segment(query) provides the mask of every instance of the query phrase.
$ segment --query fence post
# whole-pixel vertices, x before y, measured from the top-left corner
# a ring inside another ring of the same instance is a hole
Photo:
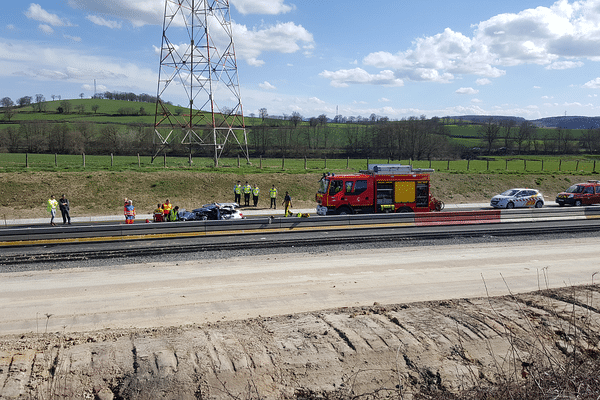
[[[238,153],[237,160],[237,167],[240,168],[240,156]]]
[[[390,164],[390,158],[388,155],[387,163]]]
[[[593,169],[593,173],[596,173],[596,160],[594,160]]]
[[[190,152],[189,157],[189,165],[191,168],[192,164],[192,155]]]
[[[164,153],[163,160],[163,164],[165,169],[167,167],[167,163],[166,159],[167,159],[166,153]]]
[[[85,169],[86,164],[86,160],[85,153],[82,153],[83,168],[84,167]]]
[[[470,167],[470,160],[471,159],[467,160],[467,171],[469,171]]]
[[[432,165],[432,161],[430,158],[429,163],[429,167],[431,170]]]
[[[282,156],[282,169],[286,168],[285,167],[285,156]]]
[[[450,168],[450,160],[448,160],[447,163],[447,170],[451,169]]]
[[[137,153],[138,165],[139,168],[141,168],[141,164],[140,157],[139,153]]]
[[[505,159],[505,170],[508,170],[508,159]]]
[[[367,168],[366,168],[368,171],[369,160],[368,156],[367,158]]]
[[[524,160],[524,171],[527,171],[527,166],[526,161],[528,160],[524,159],[523,162]]]
[[[349,169],[349,157],[347,157],[347,164],[346,169]]]
[[[561,171],[562,159],[559,159],[559,171]]]
[[[579,160],[577,160],[576,167],[576,171],[580,170],[579,169],[578,166],[579,168]]]
[[[113,167],[114,163],[114,156],[112,152],[111,154],[111,167]]]
[[[541,169],[543,173],[544,170],[544,159],[542,159],[541,162]]]
[[[28,153],[26,153],[25,156],[25,160],[26,168],[30,167],[29,166],[28,159]]]
[[[304,169],[307,170],[307,158],[308,157],[304,156]]]
[[[259,169],[262,169],[262,155],[260,155],[259,164]]]
[[[489,158],[487,161],[487,165],[486,170],[489,171]]]
[[[57,153],[55,153],[55,167],[57,167]]]
[[[324,169],[327,169],[327,157],[325,157],[324,164]]]

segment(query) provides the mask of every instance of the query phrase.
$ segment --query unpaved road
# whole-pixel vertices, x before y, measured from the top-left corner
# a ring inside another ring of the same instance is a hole
[[[0,274],[0,332],[7,334],[19,333],[70,332],[120,328],[172,326],[288,314],[332,308],[411,302],[500,295],[537,290],[541,288],[592,283],[592,274],[600,271],[598,238],[438,246],[406,247],[397,249],[348,251],[331,253],[296,253],[188,262],[121,265],[108,268],[63,269]]]
[[[521,372],[521,362],[555,360],[579,347],[597,351],[600,316],[596,310],[600,294],[595,286],[575,290],[573,285],[592,284],[599,267],[599,238],[410,247],[371,250],[283,254],[185,262],[141,264],[0,274],[0,399],[56,398],[157,399],[303,398],[315,393],[335,392],[352,395],[385,389],[403,398],[424,387],[455,391],[480,381],[494,382],[501,373]],[[504,295],[549,288],[564,288],[511,297]]]

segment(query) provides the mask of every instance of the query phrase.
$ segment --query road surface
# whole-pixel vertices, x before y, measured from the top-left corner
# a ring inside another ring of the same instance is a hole
[[[111,328],[138,328],[212,322],[288,314],[333,308],[379,304],[393,304],[418,301],[502,295],[535,290],[541,288],[592,283],[594,273],[598,272],[598,238],[572,239],[409,247],[330,252],[302,252],[223,259],[136,264],[20,272],[0,273],[0,332],[4,334],[87,331]]]

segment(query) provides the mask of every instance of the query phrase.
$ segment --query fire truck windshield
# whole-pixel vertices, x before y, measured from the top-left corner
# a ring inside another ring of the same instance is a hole
[[[317,193],[326,194],[328,189],[329,183],[329,179],[322,178],[320,182],[320,186]]]

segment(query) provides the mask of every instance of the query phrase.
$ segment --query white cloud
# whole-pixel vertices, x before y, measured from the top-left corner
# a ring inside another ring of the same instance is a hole
[[[303,43],[310,48],[314,41],[312,34],[302,27],[291,22],[286,23],[281,23],[258,30],[249,30],[246,26],[233,24],[233,28],[236,45],[236,56],[246,60],[250,65],[259,66],[265,63],[259,59],[260,55],[264,52],[275,52],[287,54],[299,51],[303,48],[298,43]]]
[[[471,102],[474,103],[482,103],[483,101],[479,99],[475,98],[471,99]]]
[[[6,77],[23,76],[43,81],[64,81],[74,83],[87,83],[96,79],[111,83],[114,88],[138,88],[138,90],[146,91],[148,87],[155,87],[157,81],[156,70],[145,68],[141,68],[126,60],[116,59],[91,53],[83,53],[68,46],[62,47],[52,47],[45,44],[33,44],[27,41],[13,41],[9,43],[0,39],[0,76]],[[24,65],[29,67],[23,68]]]
[[[455,93],[460,94],[473,95],[479,93],[479,90],[474,89],[470,87],[463,87],[456,90]]]
[[[109,28],[112,29],[119,29],[123,26],[121,22],[107,20],[101,17],[93,15],[89,15],[85,18],[87,19],[93,23],[100,26],[104,26]]]
[[[599,77],[587,82],[582,86],[585,88],[596,89],[600,88],[600,77]]]
[[[490,79],[485,78],[481,78],[476,80],[476,84],[481,86],[486,85],[488,85],[492,83]]]
[[[403,81],[395,77],[393,71],[385,70],[377,74],[371,74],[360,68],[347,70],[329,71],[326,70],[320,73],[319,75],[327,79],[331,80],[331,85],[335,87],[345,87],[351,84],[367,84],[393,86],[403,86]]]
[[[52,27],[46,24],[40,24],[38,28],[44,33],[48,35],[49,35],[55,32],[54,31]]]
[[[63,35],[64,38],[71,40],[75,42],[80,42],[82,41],[81,37],[74,36],[68,35]]]
[[[242,14],[268,14],[275,15],[289,12],[295,10],[296,6],[284,4],[284,0],[232,0],[230,3]]]
[[[266,81],[260,84],[259,83],[259,87],[266,90],[275,90],[276,88],[275,86],[270,83]]]
[[[552,63],[545,67],[545,69],[550,70],[562,70],[567,69],[576,68],[580,67],[584,65],[584,63],[580,61],[557,61]]]
[[[146,25],[162,25],[165,9],[165,1],[161,0],[138,0],[134,1],[128,0],[113,0],[109,1],[87,0],[68,0],[69,7],[94,12],[101,15],[110,16],[130,21],[133,25],[138,27]]]
[[[550,70],[582,67],[581,59],[600,60],[600,0],[576,0],[571,3],[567,0],[559,0],[547,8],[542,6],[517,13],[507,13],[494,16],[473,26],[473,34],[468,36],[448,28],[435,35],[417,38],[409,49],[394,53],[389,51],[380,51],[369,54],[363,58],[363,63],[383,70],[392,70],[398,79],[444,83],[451,82],[461,75],[475,75],[487,78],[495,78],[505,75],[507,67],[525,64],[534,64],[544,66]]]
[[[46,11],[38,4],[32,3],[29,8],[24,14],[30,19],[32,19],[42,23],[56,27],[69,26],[73,25],[65,19],[61,19],[58,15],[50,13]]]
[[[383,97],[384,98],[381,98],[377,101],[382,102],[390,102],[391,100],[387,98]]]
[[[545,100],[549,100],[554,98],[553,96],[549,96],[545,95],[545,96],[540,97]]]

